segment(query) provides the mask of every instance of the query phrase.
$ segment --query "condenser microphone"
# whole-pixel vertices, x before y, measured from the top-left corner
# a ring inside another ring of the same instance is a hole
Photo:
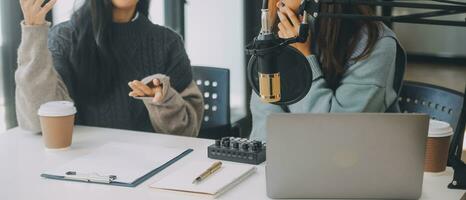
[[[277,102],[281,100],[280,73],[278,69],[277,62],[277,52],[270,51],[270,53],[262,55],[258,55],[257,61],[258,63],[259,92],[259,95],[262,101],[269,103]],[[276,45],[278,38],[271,30],[272,26],[270,22],[269,17],[268,0],[264,0],[261,11],[261,30],[256,40],[256,48],[261,49],[266,49],[271,48]]]
[[[309,29],[307,14],[305,9],[300,9],[300,14],[303,18],[299,31],[299,35],[293,38],[283,39],[279,38],[272,30],[272,24],[269,17],[268,0],[263,0],[261,12],[261,28],[260,32],[253,42],[247,46],[245,53],[252,56],[248,64],[247,73],[249,83],[260,98],[262,102],[283,105],[288,105],[297,102],[305,97],[311,86],[312,82],[312,72],[310,65],[305,56],[301,54],[298,50],[288,45],[297,42],[305,42],[308,37]]]

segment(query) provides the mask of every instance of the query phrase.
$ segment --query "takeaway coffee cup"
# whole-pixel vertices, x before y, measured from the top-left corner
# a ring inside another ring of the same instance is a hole
[[[434,120],[430,120],[428,137],[427,141],[425,161],[425,165],[424,167],[426,172],[441,172],[445,171],[448,159],[448,155],[451,138],[453,134],[453,130],[451,126],[447,123],[442,121]]]
[[[68,101],[53,101],[41,105],[38,111],[38,114],[40,118],[40,121],[44,143],[46,148],[56,150],[67,149],[71,145],[72,139],[72,135],[74,126],[74,122],[76,111],[76,109],[73,103]]]

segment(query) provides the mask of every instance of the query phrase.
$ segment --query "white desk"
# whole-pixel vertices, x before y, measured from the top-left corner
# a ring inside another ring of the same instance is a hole
[[[0,134],[0,200],[23,200],[42,199],[51,200],[58,199],[63,200],[80,199],[84,200],[103,199],[121,200],[136,199],[141,200],[148,199],[153,200],[180,199],[205,199],[205,196],[159,190],[147,186],[172,172],[184,164],[193,160],[208,160],[206,153],[206,147],[214,142],[209,140],[156,134],[78,126],[75,130],[72,147],[69,151],[53,152],[44,150],[41,136],[24,131],[16,128]],[[42,178],[39,176],[43,170],[60,164],[87,153],[109,141],[126,142],[130,143],[174,147],[193,148],[194,152],[135,188],[130,188],[93,184],[51,180]],[[242,183],[223,195],[218,199],[247,200],[254,200],[267,199],[265,181],[265,170],[263,165],[258,167],[258,171]],[[422,200],[459,200],[463,195],[465,191],[457,190],[448,190],[446,187],[453,174],[449,171],[442,175],[430,175],[426,173]]]

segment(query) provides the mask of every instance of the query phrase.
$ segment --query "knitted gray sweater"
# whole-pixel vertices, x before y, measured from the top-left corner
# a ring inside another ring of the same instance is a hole
[[[184,49],[181,38],[168,28],[152,24],[145,16],[140,16],[133,22],[122,24],[114,24],[113,30],[117,41],[113,47],[130,61],[114,87],[105,97],[90,101],[76,92],[79,81],[76,77],[76,70],[82,70],[72,62],[70,54],[74,49],[76,45],[73,22],[69,21],[56,26],[49,32],[49,24],[41,26],[29,26],[22,24],[22,41],[18,51],[18,68],[15,73],[17,114],[20,127],[34,131],[40,131],[40,126],[37,114],[37,109],[42,103],[55,100],[73,100],[78,110],[76,124],[83,125],[156,132],[190,136],[197,136],[202,121],[203,109],[203,102],[202,95],[193,82],[189,60]],[[160,78],[164,87],[163,94],[164,98],[161,103],[153,103],[150,97],[135,99],[128,97],[130,90],[127,83],[132,80],[141,80],[149,76]]]

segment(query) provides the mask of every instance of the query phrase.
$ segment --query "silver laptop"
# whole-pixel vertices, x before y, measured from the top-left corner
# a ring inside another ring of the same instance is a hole
[[[427,115],[421,114],[360,114],[273,114],[269,116],[267,124],[267,156],[266,171],[267,193],[270,198],[315,198],[400,199],[418,199],[422,191],[424,158],[429,119]]]

